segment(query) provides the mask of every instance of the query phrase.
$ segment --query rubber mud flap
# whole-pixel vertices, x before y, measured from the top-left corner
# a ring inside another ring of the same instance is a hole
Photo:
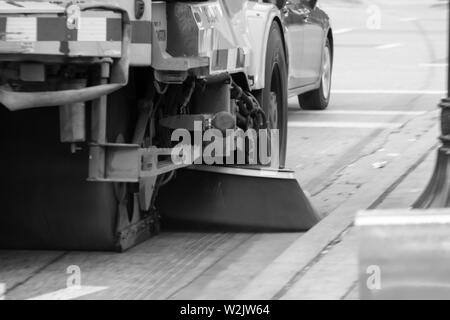
[[[51,108],[11,112],[0,106],[0,245],[1,249],[44,249],[67,250],[114,250],[115,229],[117,204],[112,185],[105,183],[90,183],[86,181],[88,166],[88,149],[85,144],[80,152],[71,154],[69,145],[59,143],[59,119],[58,108]]]
[[[160,189],[157,200],[157,207],[161,214],[163,228],[202,229],[214,229],[222,231],[263,232],[291,232],[306,231],[315,225],[319,219],[309,200],[301,189],[296,179],[281,179],[256,176],[248,176],[184,169],[178,171],[175,179]]]

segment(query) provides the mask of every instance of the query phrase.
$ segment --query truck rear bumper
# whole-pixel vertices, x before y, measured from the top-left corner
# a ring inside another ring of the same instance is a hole
[[[122,16],[120,33],[121,37],[120,46],[120,55],[119,59],[113,60],[109,57],[105,59],[106,63],[116,61],[112,63],[111,78],[111,83],[99,85],[77,90],[68,90],[44,92],[16,92],[12,90],[6,85],[0,87],[0,103],[11,111],[15,111],[33,108],[56,106],[66,105],[78,102],[93,100],[116,91],[128,83],[128,76],[130,63],[129,58],[129,49],[131,41],[131,24],[127,12],[117,7],[102,6],[101,8],[86,6],[80,10],[101,9],[110,11],[108,12],[120,12]],[[0,41],[0,44],[6,43],[23,43],[23,41],[10,42],[6,41]],[[0,45],[0,55],[6,46]]]
[[[121,88],[124,84],[116,83],[118,84],[112,84],[100,85],[77,90],[68,90],[48,92],[15,92],[11,90],[6,86],[0,87],[0,103],[2,104],[11,111],[16,111],[34,108],[56,106],[66,105],[78,102],[83,102],[93,100],[105,95],[109,94]]]

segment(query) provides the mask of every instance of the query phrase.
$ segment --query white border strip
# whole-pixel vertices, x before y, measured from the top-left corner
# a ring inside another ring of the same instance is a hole
[[[387,90],[381,89],[377,90],[377,89],[373,90],[367,89],[356,89],[350,90],[352,89],[348,90],[332,90],[333,95],[334,94],[384,94],[407,95],[446,95],[447,93],[446,91],[442,90]]]
[[[401,127],[404,123],[393,122],[395,123],[387,122],[329,122],[319,121],[315,122],[297,121],[291,121],[288,123],[288,127],[293,128],[338,128],[361,129],[365,129],[388,128],[397,128]]]
[[[419,64],[419,67],[424,68],[447,68],[448,66],[448,64],[446,63],[423,63]]]
[[[323,116],[324,115],[367,115],[382,116],[408,115],[415,116],[422,115],[426,113],[426,111],[413,111],[391,110],[386,111],[382,110],[327,110],[321,111],[295,110],[295,114],[319,115]]]
[[[108,289],[108,287],[81,286],[74,286],[59,290],[42,295],[32,298],[26,300],[70,300],[75,299],[80,297]]]
[[[374,226],[381,225],[379,226],[390,225],[396,226],[401,225],[412,225],[427,224],[425,225],[434,224],[450,224],[450,214],[446,215],[412,215],[380,216],[361,216],[356,218],[355,223],[356,226]]]
[[[355,29],[349,28],[344,28],[340,29],[333,31],[333,35],[344,34],[344,33],[348,33],[354,30]]]
[[[257,168],[253,169],[249,168],[225,167],[216,166],[198,165],[189,166],[188,169],[202,171],[219,173],[223,174],[243,176],[264,178],[287,179],[296,179],[293,171],[289,170],[279,170],[268,168]]]
[[[381,50],[397,48],[403,46],[403,44],[401,43],[390,43],[392,44],[388,44],[377,46],[376,49]]]
[[[419,18],[411,17],[406,17],[404,18],[400,18],[399,21],[402,22],[411,22],[419,20],[417,19]]]

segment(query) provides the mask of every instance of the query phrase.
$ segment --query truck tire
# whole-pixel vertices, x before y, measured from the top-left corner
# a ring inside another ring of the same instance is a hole
[[[279,129],[280,146],[279,163],[281,168],[284,168],[286,160],[287,136],[287,110],[288,106],[287,97],[287,70],[286,59],[283,41],[280,28],[277,22],[273,21],[269,33],[266,56],[265,71],[265,87],[256,96],[260,103],[262,108],[266,114],[269,125],[269,129]]]
[[[307,110],[323,110],[327,108],[330,100],[330,95],[331,81],[333,60],[332,51],[330,43],[327,38],[323,54],[322,71],[320,83],[320,87],[316,90],[304,93],[298,96],[299,103],[301,108]]]

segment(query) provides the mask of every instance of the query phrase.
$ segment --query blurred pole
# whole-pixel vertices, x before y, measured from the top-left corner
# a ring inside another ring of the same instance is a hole
[[[439,106],[441,109],[441,115],[440,119],[441,123],[441,134],[440,138],[442,145],[438,151],[437,161],[432,178],[425,190],[419,198],[413,205],[413,208],[419,209],[434,208],[450,208],[450,0],[448,2],[447,18],[448,20],[447,40],[448,44],[448,53],[447,62],[448,66],[447,85],[447,97],[441,100]]]

